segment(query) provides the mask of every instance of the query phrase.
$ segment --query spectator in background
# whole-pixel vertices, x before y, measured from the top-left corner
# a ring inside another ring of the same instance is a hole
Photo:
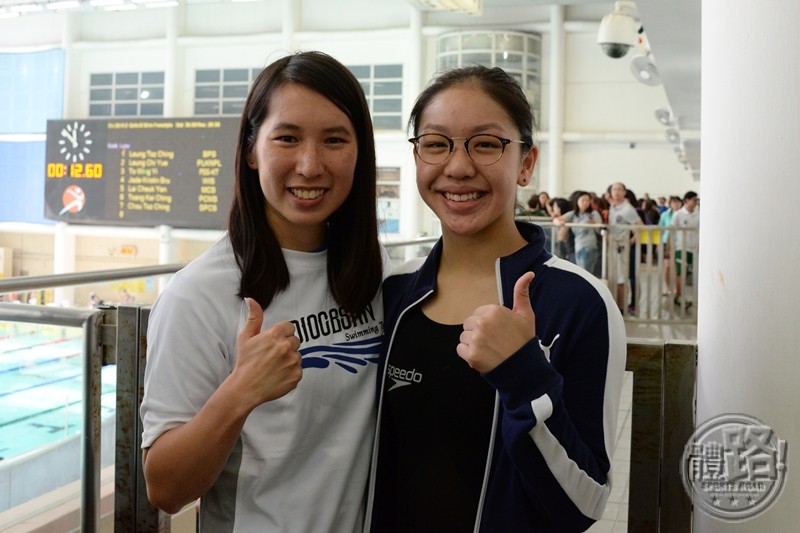
[[[626,197],[630,195],[622,182],[615,182],[610,186],[609,191],[612,201],[609,211],[608,222],[610,232],[609,271],[609,282],[616,284],[615,296],[618,307],[622,310],[626,306],[625,289],[630,277],[631,262],[630,257],[631,244],[635,241],[630,229],[618,226],[633,225],[642,225],[642,220],[636,210]],[[635,313],[635,280],[631,285],[631,301],[627,304],[629,313]]]
[[[656,201],[651,199],[643,200],[643,207],[644,223],[648,225],[658,225],[660,217],[660,213],[658,209]]]
[[[628,310],[629,314],[635,314],[635,308],[637,296],[636,286],[637,282],[636,276],[637,270],[637,265],[636,260],[637,250],[636,246],[630,246],[629,251],[629,257],[628,264],[629,268],[628,277],[630,285],[630,293],[631,295]],[[644,212],[642,204],[638,199],[635,193],[630,189],[626,189],[626,198],[632,207],[633,206],[643,224],[645,223]],[[636,235],[634,231],[631,243],[635,245],[636,239]],[[643,199],[647,199],[646,193]]]
[[[686,265],[686,274],[687,284],[692,284],[693,278],[694,257],[698,247],[699,209],[699,198],[696,192],[690,190],[684,195],[683,206],[672,216],[671,227],[688,231],[675,231],[675,249],[674,256],[676,268],[676,290],[674,302],[677,305],[684,305],[687,309],[693,302],[681,300],[681,286],[682,266]]]
[[[658,256],[661,239],[661,231],[653,229],[644,229],[640,233],[641,263],[655,264],[658,260]],[[656,201],[652,199],[647,199],[642,201],[642,214],[644,218],[644,224],[647,226],[657,226],[660,218],[660,214],[657,207]]]
[[[546,211],[548,216],[552,218],[551,205],[551,200],[549,194],[545,191],[540,191],[538,197],[538,202],[540,207]]]
[[[570,231],[574,234],[575,250],[575,263],[599,278],[600,255],[599,242],[599,229],[583,227],[573,227]],[[562,225],[566,223],[591,224],[602,224],[602,217],[593,207],[590,193],[577,190],[575,208],[554,219],[555,225]]]
[[[572,257],[570,246],[570,237],[571,229],[561,224],[554,228],[555,237],[553,249],[553,253],[558,257],[574,262],[574,257]],[[564,214],[572,210],[570,202],[565,198],[556,197],[551,200],[551,208],[552,218],[554,222]]]
[[[96,308],[104,304],[104,302],[95,292],[91,292],[89,296],[89,307],[92,308]]]
[[[549,216],[546,207],[540,204],[540,198],[541,194],[532,194],[527,203],[530,214],[530,216],[539,217],[545,217]],[[542,193],[546,195],[548,193]]]
[[[593,207],[601,216],[603,224],[608,224],[608,214],[610,207],[610,205],[604,194],[604,196],[595,196],[593,203]]]
[[[625,197],[638,214],[642,222],[645,223],[644,213],[643,208],[643,202],[639,201],[635,193],[630,189],[626,189],[625,193]]]
[[[662,233],[661,238],[664,263],[664,274],[665,288],[662,294],[665,296],[671,295],[671,274],[672,256],[669,241],[669,228],[674,215],[682,206],[682,201],[680,197],[676,196],[670,196],[668,209],[662,213],[659,219],[659,226],[666,228]]]
[[[123,288],[120,292],[120,303],[123,304],[127,304],[134,303],[135,301],[135,297],[128,292],[127,289]]]

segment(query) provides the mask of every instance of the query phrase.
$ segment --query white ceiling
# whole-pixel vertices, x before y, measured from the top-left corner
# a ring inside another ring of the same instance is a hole
[[[639,19],[643,27],[673,115],[685,149],[686,161],[698,178],[700,167],[701,0],[635,0]],[[516,10],[544,21],[549,17],[549,5],[564,5],[566,9],[566,21],[598,22],[614,9],[614,2],[607,0],[483,0],[484,16],[474,17],[440,11],[428,13],[428,23],[435,25],[491,24],[492,18],[501,12]],[[377,15],[376,4],[381,5],[383,18],[406,12],[408,4],[423,11],[429,11],[422,0],[343,0],[349,7],[348,16],[340,19],[339,23],[356,27],[365,24],[374,27]],[[300,0],[304,8],[312,12],[323,11],[330,0]],[[0,0],[0,6],[28,2],[45,3],[51,0]],[[221,0],[179,0],[188,3],[216,2]]]
[[[670,105],[676,128],[680,133],[687,163],[699,179],[700,158],[701,36],[701,0],[635,0],[639,20],[647,37],[654,60]],[[483,0],[484,11],[488,13],[496,9],[534,7],[545,7],[555,5],[567,6],[567,19],[600,22],[603,16],[613,10],[615,2],[607,0]],[[421,8],[421,0],[407,0],[411,4]]]
[[[636,0],[641,22],[646,32],[667,97],[682,135],[688,163],[699,178],[700,167],[701,93],[701,0]]]

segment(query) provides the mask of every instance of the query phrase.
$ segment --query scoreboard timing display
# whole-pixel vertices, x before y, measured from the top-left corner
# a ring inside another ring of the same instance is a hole
[[[180,228],[203,229],[224,229],[233,194],[234,162],[239,122],[239,117],[220,117],[209,119],[196,118],[180,119],[121,119],[49,120],[47,127],[45,182],[45,217],[54,220],[86,224],[148,226],[167,225]]]

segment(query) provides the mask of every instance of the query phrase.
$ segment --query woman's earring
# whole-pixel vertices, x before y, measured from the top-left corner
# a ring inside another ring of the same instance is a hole
[[[251,169],[256,169],[257,167],[256,161],[254,160],[256,159],[251,156],[248,156],[246,160],[248,165]]]

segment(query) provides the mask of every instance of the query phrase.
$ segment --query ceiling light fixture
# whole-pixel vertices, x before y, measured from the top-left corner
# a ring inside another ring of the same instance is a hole
[[[658,122],[665,126],[669,126],[673,124],[674,119],[672,113],[670,109],[666,107],[662,107],[655,110],[654,115]]]
[[[631,70],[635,78],[643,84],[651,86],[656,86],[661,84],[661,78],[656,66],[649,54],[634,57],[631,61]]]
[[[668,128],[666,131],[666,138],[670,143],[674,144],[678,144],[682,141],[679,132],[674,128]]]
[[[124,3],[116,5],[110,5],[103,7],[103,10],[108,11],[124,11],[133,10],[137,9],[137,5],[128,3]]]
[[[19,4],[11,6],[10,5],[10,9],[19,13],[29,13],[43,11],[43,7],[41,4],[33,3],[29,3],[27,4]]]
[[[78,0],[57,0],[59,1],[50,2],[46,4],[47,10],[62,10],[79,8],[81,4]]]
[[[445,10],[464,13],[477,16],[481,15],[483,11],[483,0],[418,0],[420,4],[435,10]]]

